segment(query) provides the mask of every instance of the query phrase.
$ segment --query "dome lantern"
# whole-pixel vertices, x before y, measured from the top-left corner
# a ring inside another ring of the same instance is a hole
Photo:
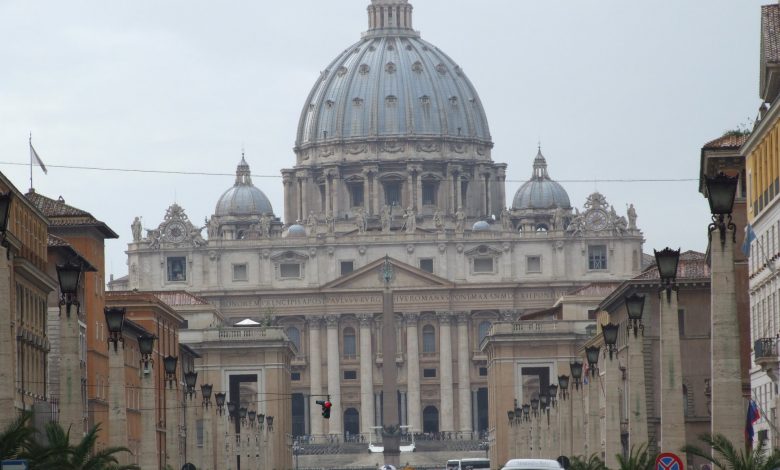
[[[546,160],[539,147],[539,149],[533,163],[533,171],[531,179],[522,185],[515,194],[512,207],[513,210],[550,210],[559,208],[566,209],[570,209],[571,205],[568,195],[564,188],[557,182],[551,179],[548,173]]]
[[[217,203],[214,215],[221,217],[228,216],[273,215],[273,210],[270,202],[266,195],[259,189],[252,184],[250,168],[242,152],[242,158],[237,166],[235,183],[233,187],[224,192]]]
[[[372,0],[367,9],[369,24],[368,33],[385,33],[392,32],[397,35],[401,29],[412,32],[412,14],[413,6],[406,0]]]

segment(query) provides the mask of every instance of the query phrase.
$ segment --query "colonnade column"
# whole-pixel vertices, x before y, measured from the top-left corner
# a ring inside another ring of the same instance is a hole
[[[660,452],[674,452],[685,445],[685,423],[683,413],[682,377],[677,294],[676,290],[671,290],[667,293],[663,291],[659,294],[661,331],[660,343],[661,355],[660,373],[661,379],[661,440]]]
[[[364,314],[359,316],[360,326],[360,366],[361,396],[360,415],[361,421],[360,432],[364,434],[370,433],[374,424],[373,417],[374,409],[373,368],[373,359],[371,339],[371,326],[373,322],[373,314]]]
[[[313,397],[318,397],[322,395],[322,366],[320,334],[322,322],[322,317],[308,317],[308,323],[309,345],[309,361],[310,395]],[[310,407],[310,434],[315,435],[319,435],[324,434],[323,423],[322,417],[318,408],[314,407]]]
[[[601,454],[600,420],[599,377],[594,377],[589,381],[587,392],[588,397],[587,434],[587,449],[584,455]]]
[[[159,468],[157,422],[157,404],[155,395],[156,387],[154,379],[152,366],[150,364],[149,373],[144,373],[140,382],[141,394],[140,408],[141,410],[141,432],[142,438],[140,439],[138,464],[140,468],[153,470]]]
[[[457,317],[458,333],[458,387],[459,431],[465,434],[470,434],[472,430],[471,415],[471,395],[470,372],[470,356],[471,350],[468,338],[469,316],[468,312],[460,312]]]
[[[73,445],[79,443],[83,436],[83,408],[81,390],[81,370],[79,352],[79,330],[77,310],[76,306],[68,307],[60,305],[60,356],[59,379],[59,421],[65,430],[71,428],[70,441]],[[15,376],[11,383],[16,384]],[[68,314],[67,308],[71,309]]]
[[[327,373],[328,393],[332,401],[336,403],[342,403],[340,386],[341,380],[340,374],[339,335],[339,315],[331,314],[326,316],[327,330]],[[336,411],[330,415],[328,433],[337,435],[337,439],[341,440],[343,432],[342,421],[342,415],[343,411]]]
[[[109,446],[114,447],[128,447],[127,408],[126,398],[127,390],[125,383],[125,357],[124,342],[121,349],[117,351],[112,351],[109,344],[109,389],[110,393],[109,412],[109,440]],[[120,464],[125,464],[129,463],[127,453],[116,454]]]
[[[619,463],[615,455],[622,453],[620,415],[621,401],[620,396],[621,374],[619,361],[617,358],[611,359],[607,357],[603,362],[604,373],[605,407],[605,463],[608,468],[619,468]],[[679,450],[679,447],[674,449]]]
[[[11,298],[10,266],[11,262],[11,256],[10,247],[0,247],[0,299],[4,299],[0,304],[0,364],[14,364],[15,334],[12,326],[14,317],[10,303],[6,300]],[[13,410],[15,398],[16,372],[13,367],[0,367],[0,410]],[[16,417],[7,412],[4,416],[0,416],[0,429],[4,429]],[[61,381],[59,390],[63,390]]]
[[[450,432],[454,431],[454,414],[452,364],[452,354],[451,325],[452,315],[448,312],[436,312],[439,320],[440,370],[440,431],[446,432]]]
[[[585,411],[586,409],[584,395],[584,389],[580,386],[575,386],[572,380],[569,387],[570,391],[569,400],[570,401],[569,410],[572,424],[571,429],[571,453],[568,455],[590,455],[589,448],[587,444],[587,432],[585,424]]]
[[[643,336],[632,335],[629,331],[628,338],[628,359],[629,363],[628,368],[629,379],[628,383],[629,409],[628,415],[629,427],[629,449],[648,442],[648,434],[645,373],[643,345]]]
[[[404,318],[406,324],[407,378],[408,404],[407,404],[410,432],[422,432],[421,419],[420,384],[419,357],[418,321],[419,315],[416,313],[405,313]]]

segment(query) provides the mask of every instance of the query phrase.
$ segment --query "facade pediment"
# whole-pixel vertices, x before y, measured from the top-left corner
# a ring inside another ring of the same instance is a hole
[[[384,258],[380,258],[361,268],[343,276],[323,286],[323,290],[334,289],[381,289],[385,286],[381,274]],[[426,272],[400,261],[390,258],[394,273],[392,288],[424,287],[441,287],[448,288],[454,286],[450,281]]]
[[[288,250],[289,251],[285,251],[271,255],[271,260],[275,262],[302,262],[308,259],[308,256],[297,252]]]
[[[465,255],[469,257],[482,256],[497,256],[502,254],[502,251],[487,245],[480,245],[476,247],[465,252]]]

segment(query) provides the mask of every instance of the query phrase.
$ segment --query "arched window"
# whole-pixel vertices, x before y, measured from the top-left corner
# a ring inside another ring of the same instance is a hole
[[[355,331],[353,327],[348,327],[343,330],[343,353],[345,358],[351,358],[356,356],[356,342]]]
[[[491,327],[491,323],[488,321],[482,321],[479,325],[478,329],[479,337],[479,341],[480,345],[481,343],[486,336],[487,336],[489,332]]]
[[[436,353],[436,345],[435,330],[432,325],[425,325],[423,328],[423,353]]]
[[[295,345],[299,352],[301,351],[300,346],[300,331],[295,327],[290,327],[286,329],[286,333],[291,342]]]
[[[431,405],[424,408],[423,413],[423,433],[439,433],[439,413],[436,407]]]

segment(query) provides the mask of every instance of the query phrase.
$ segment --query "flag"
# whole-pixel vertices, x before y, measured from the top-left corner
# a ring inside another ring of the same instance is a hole
[[[749,402],[746,419],[745,436],[747,445],[752,446],[754,434],[753,424],[755,424],[761,417],[758,407],[755,401],[751,399]]]
[[[742,245],[741,250],[746,257],[750,257],[751,243],[757,238],[752,228],[752,224],[747,224],[745,228],[745,236],[744,241]]]
[[[32,145],[31,140],[29,144],[30,148],[31,162],[34,161],[39,165],[45,174],[47,174],[47,169],[37,153]]]

